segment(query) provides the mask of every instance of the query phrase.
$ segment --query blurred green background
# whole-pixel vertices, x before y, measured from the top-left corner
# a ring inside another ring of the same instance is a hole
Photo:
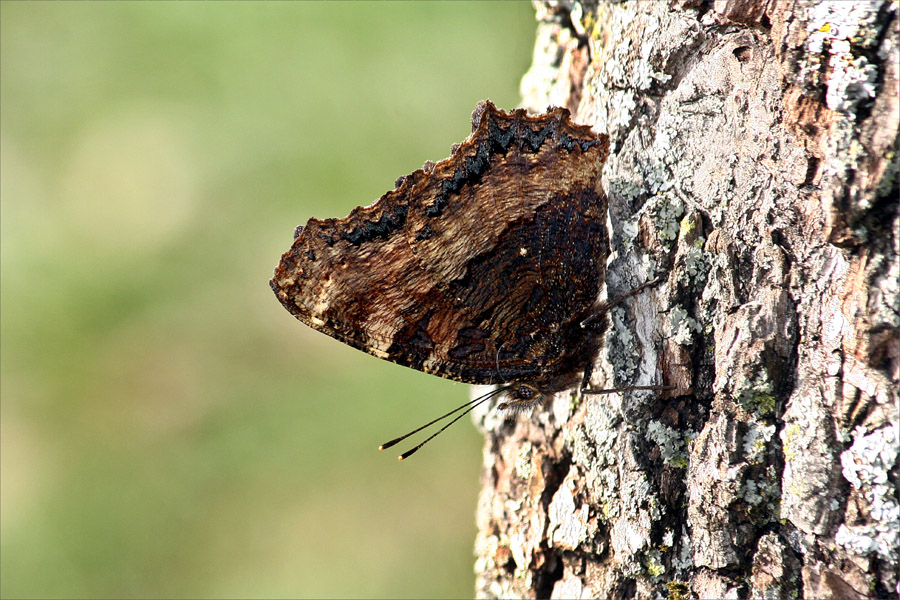
[[[481,438],[466,419],[405,464],[376,446],[467,400],[468,388],[369,357],[302,326],[278,304],[266,283],[278,259],[291,244],[293,228],[309,217],[343,217],[356,205],[369,204],[428,159],[440,160],[469,133],[469,114],[483,97],[509,109],[518,103],[518,82],[530,62],[535,24],[530,3],[28,3],[0,2],[0,297],[2,452],[0,585],[2,596],[154,597],[165,596],[433,597],[471,596],[475,507],[480,471]]]

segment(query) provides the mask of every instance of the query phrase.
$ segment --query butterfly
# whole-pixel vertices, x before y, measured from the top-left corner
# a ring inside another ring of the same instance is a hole
[[[499,408],[534,405],[549,395],[579,385],[591,394],[610,390],[586,390],[605,326],[605,313],[614,303],[599,302],[609,251],[606,196],[600,183],[602,167],[609,153],[609,139],[571,121],[569,111],[561,107],[533,117],[520,108],[508,113],[483,100],[473,112],[471,136],[453,148],[451,156],[398,179],[393,189],[369,206],[355,208],[345,219],[313,219],[295,230],[295,240],[278,265],[269,284],[282,305],[301,322],[346,344],[385,360],[455,381],[501,387],[381,447],[386,448],[468,406],[467,410],[401,458],[406,458],[477,405],[504,392],[508,398]],[[643,284],[615,303],[652,284]]]

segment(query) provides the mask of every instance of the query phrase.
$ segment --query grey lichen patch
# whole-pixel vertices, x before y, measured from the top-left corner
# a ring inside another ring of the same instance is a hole
[[[689,209],[680,221],[676,255],[674,261],[673,272],[680,289],[694,296],[694,291],[705,288],[708,273],[710,269],[710,258],[704,248],[706,240],[703,234],[702,217],[698,211]]]
[[[678,468],[686,468],[688,464],[687,446],[699,435],[694,431],[681,432],[677,431],[655,420],[651,420],[647,425],[646,434],[659,448],[663,461],[668,465]]]
[[[651,219],[655,226],[659,241],[668,246],[677,239],[681,229],[681,224],[680,220],[685,211],[684,202],[673,193],[662,193],[651,198],[639,212],[638,217],[645,216]],[[648,180],[651,188],[661,188],[665,182]]]
[[[635,92],[652,88],[668,82],[671,77],[665,70],[672,54],[678,50],[678,44],[672,44],[674,28],[676,34],[692,27],[696,30],[696,23],[687,16],[672,15],[665,4],[648,3],[628,10],[601,5],[590,30],[588,40],[592,60],[586,76],[586,84],[582,104],[587,110],[589,118],[614,139],[619,137],[634,126],[634,112],[637,107]],[[614,36],[616,44],[608,44],[610,36]]]
[[[751,382],[753,387],[739,390],[736,399],[741,407],[746,411],[760,417],[769,417],[774,414],[776,403],[776,397],[772,394],[773,388],[772,382],[766,378],[760,373],[761,377]]]
[[[775,467],[769,465],[755,478],[749,478],[745,480],[739,494],[748,507],[748,516],[753,522],[765,524],[777,521],[779,517],[780,497],[780,475]]]
[[[623,243],[627,246],[632,245],[639,232],[637,220],[630,220],[620,223],[618,234]],[[636,185],[630,187],[628,191],[632,193],[636,196],[640,193],[640,188]],[[624,189],[619,192],[623,193]]]
[[[606,402],[588,401],[583,426],[576,429],[573,453],[573,463],[581,465],[592,465],[603,469],[616,466],[618,462],[616,455],[616,446],[621,434],[619,427],[622,419],[621,412],[621,407],[618,403],[620,396],[614,394],[607,396]]]
[[[864,556],[875,555],[897,567],[900,554],[900,508],[896,496],[896,489],[889,477],[890,471],[896,467],[900,445],[900,425],[896,423],[868,433],[862,427],[853,432],[854,441],[850,448],[841,454],[842,474],[853,487],[870,518],[867,523],[859,525],[845,523],[840,526],[834,540],[850,552]]]
[[[630,381],[637,371],[638,364],[636,355],[634,351],[635,339],[631,324],[627,320],[627,313],[622,307],[615,307],[610,314],[610,321],[612,326],[608,332],[606,345],[609,363],[615,367],[614,378],[618,381]]]
[[[668,318],[669,324],[669,332],[672,340],[676,343],[682,345],[690,345],[693,341],[693,334],[700,333],[703,329],[698,321],[689,316],[687,310],[680,306],[676,305],[670,309]]]
[[[702,238],[698,242],[688,248],[684,254],[684,266],[679,272],[679,277],[682,282],[690,284],[703,282],[709,269],[709,265],[707,261],[707,257],[703,250],[702,245],[703,243]]]
[[[681,231],[681,225],[680,220],[685,212],[685,206],[683,200],[670,192],[662,192],[649,198],[638,212],[631,219],[622,222],[616,232],[626,247],[631,246],[644,228],[650,228],[655,232],[655,237],[667,250],[671,250]],[[643,193],[643,188],[625,180],[620,180],[617,193],[624,196],[632,195],[634,199]],[[661,186],[663,182],[655,181],[655,177],[666,178],[665,170],[645,174],[644,184],[652,188]]]
[[[641,254],[641,271],[650,275],[658,275],[662,270],[659,265],[658,261],[648,254]]]
[[[745,518],[750,522],[758,526],[768,526],[779,521],[780,517],[781,496],[780,473],[776,467],[770,465],[759,471],[751,470],[748,478],[744,481],[739,493],[739,497],[743,502],[745,510]]]
[[[676,544],[675,552],[671,553],[671,565],[673,573],[687,573],[693,566],[693,556],[690,536],[685,530]]]
[[[762,464],[766,458],[765,454],[769,450],[771,441],[775,432],[775,425],[751,422],[747,431],[744,436],[744,441],[743,448],[745,459],[752,464]]]
[[[744,482],[741,492],[741,496],[751,505],[757,505],[763,501],[763,495],[759,491],[757,482],[755,480],[749,479]]]

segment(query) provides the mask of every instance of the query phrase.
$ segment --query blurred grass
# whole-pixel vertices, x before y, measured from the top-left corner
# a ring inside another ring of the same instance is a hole
[[[472,549],[481,442],[473,427],[463,422],[404,465],[374,447],[466,400],[467,388],[369,357],[302,326],[280,307],[266,284],[272,269],[291,241],[293,228],[310,217],[344,216],[356,205],[369,204],[427,159],[438,160],[469,133],[469,114],[483,97],[509,109],[518,102],[518,81],[530,61],[534,24],[530,3],[28,3],[0,2],[0,431],[0,594],[4,597],[464,597],[473,594]]]

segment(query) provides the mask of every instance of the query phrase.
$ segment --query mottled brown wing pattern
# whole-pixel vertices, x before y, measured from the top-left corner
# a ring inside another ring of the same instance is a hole
[[[598,182],[608,146],[605,136],[595,137],[588,128],[572,125],[564,108],[531,118],[522,109],[506,114],[488,102],[480,103],[473,117],[473,134],[455,149],[451,157],[399,180],[398,186],[369,207],[356,208],[346,219],[309,220],[277,268],[270,284],[283,305],[305,324],[373,355],[446,378],[475,383],[545,379],[568,369],[569,354],[582,351],[586,336],[578,324],[593,308],[602,283],[608,240],[605,224],[607,202]]]

